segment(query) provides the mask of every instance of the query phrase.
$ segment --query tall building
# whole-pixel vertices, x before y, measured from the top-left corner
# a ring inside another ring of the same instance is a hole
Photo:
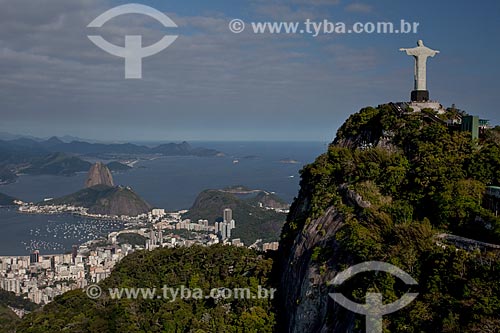
[[[78,253],[78,245],[73,245],[72,248],[72,262],[75,263],[75,259]]]
[[[39,252],[40,251],[37,250],[33,251],[30,255],[30,264],[37,263],[39,262]]]
[[[227,224],[224,222],[220,222],[219,225],[219,230],[221,238],[224,239],[228,238],[227,233]]]
[[[215,232],[219,237],[222,240],[231,238],[231,230],[235,228],[235,222],[232,218],[232,210],[229,208],[227,208],[223,210],[223,222],[215,222]]]
[[[158,234],[158,242],[161,244],[163,244],[163,234],[162,229],[159,229]]]
[[[230,223],[232,219],[232,210],[229,208],[225,208],[223,212],[223,221],[226,223]]]
[[[150,240],[152,244],[156,244],[156,240],[157,242],[155,232],[153,229],[150,232]]]

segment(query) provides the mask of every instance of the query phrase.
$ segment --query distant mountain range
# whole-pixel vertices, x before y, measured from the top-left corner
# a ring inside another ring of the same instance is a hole
[[[49,137],[42,138],[29,135],[14,134],[7,132],[0,132],[0,140],[12,140],[24,138],[31,139],[39,142],[46,141]],[[78,137],[69,135],[66,135],[62,136],[58,136],[59,139],[65,142],[79,141],[83,141],[87,142],[96,143],[100,142],[99,140],[95,140],[85,139]]]
[[[130,155],[147,154],[159,154],[167,156],[215,156],[222,153],[216,150],[204,148],[195,148],[185,141],[181,143],[169,143],[151,147],[129,143],[112,144],[96,143],[91,143],[83,141],[74,141],[67,143],[56,137],[43,141],[37,141],[33,139],[25,138],[20,138],[6,141],[0,139],[0,157],[7,157],[21,153],[28,154],[38,154],[60,152],[72,154],[93,156],[101,154],[126,154]]]
[[[88,170],[91,165],[92,164],[75,156],[72,156],[65,153],[57,152],[58,153],[53,153],[37,158],[35,158],[30,162],[28,167],[20,169],[22,173],[38,175],[44,174],[57,175],[71,175],[77,172]]]
[[[109,160],[135,158],[142,155],[185,156],[194,156],[207,157],[224,155],[220,152],[212,149],[193,147],[188,142],[163,144],[153,147],[128,143],[118,144],[91,143],[82,141],[73,141],[68,143],[56,137],[41,141],[31,138],[22,137],[10,140],[0,140],[0,184],[14,181],[18,173],[35,174],[66,175],[72,175],[77,172],[87,171],[91,164],[84,158],[97,158]],[[111,162],[110,167],[112,171],[125,171],[127,166]]]

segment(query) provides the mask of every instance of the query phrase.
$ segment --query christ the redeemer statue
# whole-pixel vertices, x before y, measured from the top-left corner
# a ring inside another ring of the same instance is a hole
[[[429,94],[426,87],[426,65],[428,57],[433,57],[441,51],[433,50],[425,46],[422,40],[418,40],[417,44],[418,46],[414,48],[401,48],[400,51],[404,51],[408,55],[413,56],[415,60],[414,81],[414,90],[411,94],[411,100],[420,102],[421,101],[429,101]]]

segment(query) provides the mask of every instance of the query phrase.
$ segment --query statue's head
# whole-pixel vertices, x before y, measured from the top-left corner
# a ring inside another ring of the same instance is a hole
[[[418,46],[423,46],[424,44],[423,45],[423,40],[418,40],[417,43]]]

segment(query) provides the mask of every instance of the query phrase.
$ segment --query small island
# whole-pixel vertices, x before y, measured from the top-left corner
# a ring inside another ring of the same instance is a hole
[[[293,159],[287,158],[284,159],[282,159],[278,162],[285,164],[298,164],[301,162]]]

